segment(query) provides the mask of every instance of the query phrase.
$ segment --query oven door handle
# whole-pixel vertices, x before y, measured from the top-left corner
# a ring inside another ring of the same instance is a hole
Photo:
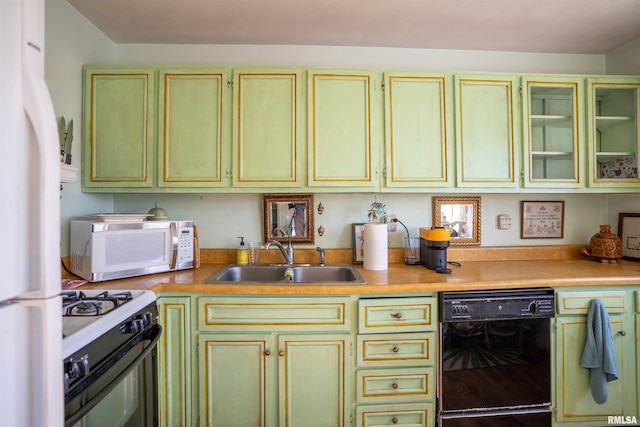
[[[149,345],[145,347],[142,353],[139,355],[112,381],[89,401],[85,404],[77,411],[69,416],[65,421],[65,426],[67,427],[72,426],[85,416],[85,415],[106,397],[118,384],[125,379],[128,374],[145,358],[147,357],[152,350],[156,347],[162,332],[162,326],[156,324],[153,328],[153,335],[147,339],[151,340]]]

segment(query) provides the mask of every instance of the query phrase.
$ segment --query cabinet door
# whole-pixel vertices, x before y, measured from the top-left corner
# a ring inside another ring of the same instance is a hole
[[[385,141],[386,187],[451,187],[450,172],[450,143],[452,135],[448,113],[451,88],[450,78],[442,74],[398,73],[385,73]]]
[[[456,75],[455,80],[456,121],[457,173],[457,186],[462,187],[490,187],[513,188],[519,185],[515,167],[517,163],[517,136],[519,132],[517,122],[517,105],[516,101],[517,77],[489,75]]]
[[[378,115],[380,96],[375,85],[378,73],[367,71],[308,70],[308,186],[357,187],[374,189],[378,187],[377,168],[379,144],[378,140],[380,121],[375,119]]]
[[[348,334],[341,335],[279,335],[279,389],[280,411],[279,426],[284,427],[341,426],[349,426],[351,404],[349,398],[351,367],[349,354],[350,350],[350,338]]]
[[[637,115],[640,110],[640,78],[625,78],[601,77],[587,80],[587,92],[588,96],[587,113],[589,124],[588,128],[589,150],[589,185],[595,187],[619,188],[632,186],[637,187],[640,182],[637,169],[640,127]]]
[[[210,334],[200,334],[199,342],[200,418],[202,426],[214,427],[219,426],[241,427],[248,426],[273,426],[273,398],[275,391],[271,389],[273,382],[268,375],[275,370],[271,360],[278,356],[272,347],[272,336],[256,334],[240,335]]]
[[[84,67],[83,151],[82,186],[89,191],[101,188],[133,188],[137,187],[148,188],[153,186],[154,107],[155,103],[155,71],[149,68]]]
[[[303,158],[300,152],[302,137],[302,117],[301,71],[296,69],[277,70],[235,70],[233,89],[233,183],[234,187],[262,187],[266,186],[289,187],[300,187],[300,159]]]
[[[159,389],[160,427],[188,427],[192,425],[191,418],[191,324],[190,318],[191,306],[189,297],[158,297],[159,321],[163,328],[158,350]]]
[[[597,426],[606,425],[608,415],[636,415],[634,351],[633,320],[631,315],[610,315],[610,321],[619,379],[608,383],[608,401],[601,405],[596,404],[591,395],[588,370],[579,366],[586,338],[587,324],[585,316],[563,316],[556,318],[556,360],[555,393],[556,421],[579,421],[581,426]]]
[[[199,69],[160,69],[158,125],[158,187],[217,187],[227,185],[223,170],[223,163],[228,145],[225,141],[227,131],[224,124],[228,120],[227,72],[222,70]]]
[[[569,188],[582,186],[582,147],[584,147],[582,127],[582,102],[583,84],[582,79],[550,78],[532,76],[523,78],[522,83],[523,102],[524,170],[524,186],[529,187],[558,187]]]

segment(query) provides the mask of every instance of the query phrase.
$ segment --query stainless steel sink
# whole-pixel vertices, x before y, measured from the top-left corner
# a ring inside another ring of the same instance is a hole
[[[235,264],[230,264],[206,279],[205,283],[217,284],[222,283],[245,283],[249,284],[264,283],[288,283],[311,284],[325,283],[340,284],[366,284],[366,281],[356,267],[350,264],[332,264],[328,265],[296,264],[291,265],[283,264],[272,264],[240,266]],[[290,279],[290,274],[286,276],[287,268],[293,272],[293,280]]]

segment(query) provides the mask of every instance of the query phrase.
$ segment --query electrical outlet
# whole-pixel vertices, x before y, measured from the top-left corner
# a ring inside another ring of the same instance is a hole
[[[388,229],[388,232],[395,232],[397,229],[397,223],[393,220],[397,219],[395,214],[388,213],[386,216],[386,221]]]
[[[508,214],[501,214],[499,215],[498,216],[498,229],[506,230],[511,228],[511,216]]]

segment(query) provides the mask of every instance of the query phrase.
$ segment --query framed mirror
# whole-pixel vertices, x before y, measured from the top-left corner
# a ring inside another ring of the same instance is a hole
[[[283,243],[288,241],[291,232],[291,243],[314,243],[314,238],[313,215],[312,211],[314,206],[312,194],[263,194],[262,198],[263,214],[263,243],[273,240]]]
[[[442,226],[448,228],[451,233],[451,245],[480,245],[481,241],[481,197],[433,197],[433,217],[435,226]]]

